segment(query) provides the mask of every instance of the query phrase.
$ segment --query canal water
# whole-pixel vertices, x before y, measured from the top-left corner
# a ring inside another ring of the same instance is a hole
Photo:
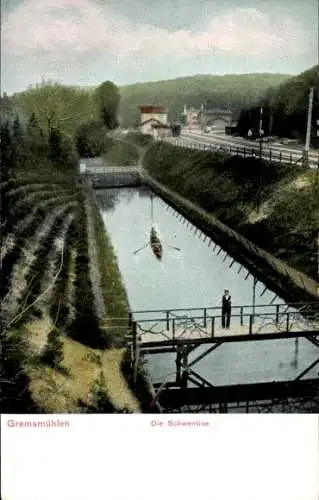
[[[231,258],[225,260],[225,251],[218,253],[214,246],[194,235],[194,229],[179,221],[163,200],[157,197],[153,198],[153,210],[151,210],[151,191],[144,187],[138,188],[107,189],[96,192],[105,225],[112,239],[132,311],[143,310],[210,307],[219,306],[224,289],[230,289],[233,306],[252,304],[253,279],[251,275],[246,279],[248,273],[236,263],[230,267]],[[318,357],[318,348],[305,339],[299,339],[298,343],[293,339],[223,344],[193,367],[197,373],[215,385],[222,385],[292,379],[297,376]],[[156,354],[147,357],[147,366],[153,382],[173,381],[175,372],[175,356],[171,354]],[[156,260],[149,246],[135,254],[133,253],[148,242],[150,229],[153,222],[165,247],[162,262]],[[263,293],[265,286],[257,282],[256,291],[256,304],[285,303],[270,290]],[[196,357],[208,347],[202,346],[189,356],[189,362]],[[317,371],[315,367],[305,377],[316,377]]]

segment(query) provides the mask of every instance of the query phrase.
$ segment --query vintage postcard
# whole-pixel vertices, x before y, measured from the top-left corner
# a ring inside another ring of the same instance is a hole
[[[135,0],[1,0],[1,96],[1,364],[4,500],[94,499],[137,500],[156,498],[219,500],[231,498],[316,500],[318,496],[319,326],[319,0],[275,0],[255,2],[248,0],[155,1]],[[98,477],[90,479],[94,466]]]

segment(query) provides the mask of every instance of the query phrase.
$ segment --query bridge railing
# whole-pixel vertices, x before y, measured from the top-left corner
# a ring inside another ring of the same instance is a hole
[[[260,148],[258,144],[255,147],[237,146],[226,144],[221,145],[219,144],[214,144],[194,143],[181,139],[176,141],[176,145],[186,148],[191,149],[209,150],[216,151],[225,152],[231,155],[236,155],[246,157],[260,157]],[[302,154],[297,151],[294,152],[276,151],[269,149],[264,146],[261,152],[261,157],[267,161],[277,163],[282,163],[295,164],[301,162],[302,158]],[[319,155],[318,157],[318,168],[319,166]]]
[[[136,333],[141,336],[143,343],[143,335],[148,334],[147,342],[149,339],[149,334],[154,335],[154,342],[159,334],[167,340],[181,340],[189,337],[190,332],[192,337],[201,338],[214,337],[216,332],[220,335],[222,323],[222,315],[210,315],[205,317],[201,316],[166,318],[156,318],[139,320],[134,322]],[[231,327],[235,324],[245,328],[234,330],[236,336],[241,334],[256,335],[264,333],[281,333],[298,332],[302,333],[304,331],[319,332],[319,319],[318,315],[314,315],[306,319],[297,312],[287,311],[275,316],[271,313],[255,314],[231,314]],[[225,329],[225,334],[227,337],[227,332],[231,332],[231,330]]]
[[[92,175],[97,175],[101,174],[105,175],[114,174],[118,175],[119,174],[139,174],[141,168],[136,165],[137,166],[115,166],[111,167],[105,166],[92,166],[86,167],[85,172],[85,174]]]
[[[243,324],[243,317],[251,314],[258,315],[263,315],[266,313],[273,315],[276,321],[279,321],[280,315],[289,312],[298,312],[299,315],[304,315],[305,318],[312,317],[315,313],[319,314],[319,302],[309,302],[305,303],[294,303],[266,304],[258,304],[232,305],[232,316],[240,318],[240,324]],[[208,307],[192,308],[181,308],[162,310],[164,309],[144,310],[131,311],[131,314],[133,319],[138,322],[142,320],[146,320],[155,316],[163,320],[165,320],[169,331],[169,325],[173,319],[191,319],[192,317],[201,318],[205,324],[207,318],[221,314],[221,306],[206,306]]]

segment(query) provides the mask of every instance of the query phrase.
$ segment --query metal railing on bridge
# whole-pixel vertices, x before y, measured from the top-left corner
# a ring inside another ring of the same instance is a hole
[[[132,166],[116,166],[94,165],[86,166],[84,167],[86,168],[82,167],[82,173],[86,175],[112,175],[132,173],[139,174],[140,170],[140,166],[136,165]]]
[[[259,146],[251,147],[236,145],[237,146],[226,144],[221,145],[219,144],[208,144],[197,142],[199,143],[192,142],[189,140],[178,139],[180,140],[176,140],[176,145],[184,148],[193,149],[197,149],[205,151],[209,151],[223,152],[232,155],[242,156],[244,158],[253,157],[260,158],[260,150]],[[298,151],[294,152],[275,151],[271,149],[262,148],[261,158],[271,163],[298,164],[302,162],[303,158],[302,154],[298,155]],[[319,169],[319,156],[318,154],[317,165]],[[311,162],[314,166],[316,165],[315,161]]]
[[[132,166],[109,166],[101,164],[85,165],[85,167],[82,161],[81,169],[81,173],[88,183],[94,188],[121,187],[141,185],[141,176],[140,167],[136,165]]]
[[[289,336],[301,336],[319,334],[319,303],[307,303],[305,304],[286,304],[233,306],[231,312],[230,329],[222,327],[223,318],[221,307],[212,307],[181,309],[137,311],[131,313],[131,318],[136,334],[141,337],[141,344],[150,346],[154,343],[163,343],[167,341],[173,344],[177,341],[207,340],[213,337],[217,338],[226,336],[230,339],[254,335],[283,338]]]

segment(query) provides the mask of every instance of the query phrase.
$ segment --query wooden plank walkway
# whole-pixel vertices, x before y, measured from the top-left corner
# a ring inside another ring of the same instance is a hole
[[[175,328],[175,335],[172,331],[164,330],[161,332],[142,332],[137,323],[137,334],[141,347],[148,344],[170,344],[175,340],[181,343],[184,341],[196,341],[209,342],[223,340],[223,341],[250,340],[255,340],[268,338],[286,338],[300,336],[319,335],[319,322],[311,323],[306,323],[300,324],[300,322],[290,325],[288,331],[285,324],[281,323],[277,324],[273,322],[266,324],[254,324],[251,333],[249,333],[249,325],[241,325],[237,324],[231,325],[229,329],[218,326],[214,327],[214,334],[211,333],[211,328],[202,328],[197,326],[184,328],[182,327]]]

